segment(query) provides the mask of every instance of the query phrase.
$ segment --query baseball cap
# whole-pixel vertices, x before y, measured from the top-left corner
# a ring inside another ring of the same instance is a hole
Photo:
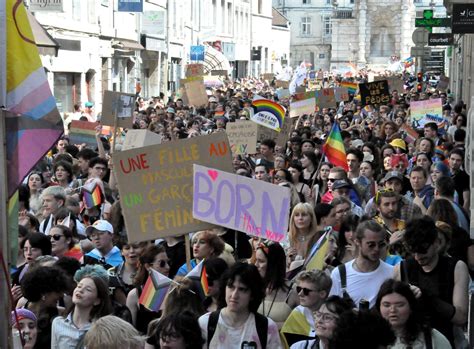
[[[395,171],[389,171],[385,176],[383,179],[383,182],[385,182],[387,181],[395,178],[403,182],[403,177],[399,172]]]
[[[168,108],[167,109],[167,113],[173,113],[174,114],[175,113],[175,109],[170,107]]]
[[[85,107],[93,107],[94,104],[91,102],[86,102],[85,105]]]
[[[333,185],[332,188],[333,190],[343,188],[352,188],[352,185],[347,181],[343,179],[339,180],[336,180]]]
[[[208,101],[210,102],[208,103],[214,103],[212,102],[216,103],[218,102],[216,97],[214,96],[210,96]]]
[[[100,232],[107,232],[111,234],[113,234],[113,228],[111,224],[108,221],[104,220],[96,220],[93,225],[87,227],[85,232],[86,232],[87,237],[88,236],[92,234],[94,230],[96,230]]]

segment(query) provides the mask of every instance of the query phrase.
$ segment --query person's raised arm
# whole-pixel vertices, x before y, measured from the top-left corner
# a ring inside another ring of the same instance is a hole
[[[462,261],[457,261],[454,272],[454,280],[453,299],[452,303],[455,308],[455,312],[453,318],[452,316],[451,322],[456,325],[463,325],[467,322],[468,318],[469,300],[469,275],[467,265]]]

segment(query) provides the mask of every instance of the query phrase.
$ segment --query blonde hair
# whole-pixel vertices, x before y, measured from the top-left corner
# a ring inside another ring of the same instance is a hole
[[[96,320],[84,337],[84,342],[86,349],[118,349],[122,348],[131,349],[142,349],[145,343],[146,337],[140,335],[139,333],[132,325],[118,317],[110,315],[107,315]]]
[[[305,213],[309,215],[311,219],[309,230],[310,235],[315,234],[317,226],[317,222],[314,210],[311,204],[307,203],[298,203],[293,209],[291,214],[289,228],[289,240],[291,245],[295,245],[297,241],[297,237],[299,232],[294,222],[295,215],[301,213]]]

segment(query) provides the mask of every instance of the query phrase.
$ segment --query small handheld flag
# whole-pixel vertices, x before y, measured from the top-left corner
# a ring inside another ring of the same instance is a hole
[[[347,163],[345,149],[343,141],[341,136],[341,132],[337,122],[334,122],[333,126],[325,144],[323,146],[323,153],[334,166],[338,166],[344,168],[347,172],[349,169]]]
[[[204,296],[208,296],[209,288],[206,270],[204,266],[204,260],[203,260],[190,271],[185,277],[197,283]]]
[[[139,303],[149,310],[157,312],[160,310],[166,295],[167,294],[171,284],[173,281],[167,277],[160,273],[150,268],[150,274],[146,282],[141,295],[139,299]]]

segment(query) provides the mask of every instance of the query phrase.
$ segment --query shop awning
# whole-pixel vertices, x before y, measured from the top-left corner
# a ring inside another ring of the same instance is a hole
[[[229,61],[224,55],[223,53],[210,46],[206,45],[205,49],[204,66],[204,71],[206,74],[210,74],[212,70],[226,70],[229,72],[231,68]]]
[[[112,39],[112,40],[111,44],[113,49],[120,51],[137,51],[146,49],[139,43],[139,42],[131,40],[121,39]]]
[[[47,31],[36,19],[31,12],[27,11],[27,15],[32,31],[34,38],[40,54],[45,55],[50,55],[57,56],[60,45]]]

